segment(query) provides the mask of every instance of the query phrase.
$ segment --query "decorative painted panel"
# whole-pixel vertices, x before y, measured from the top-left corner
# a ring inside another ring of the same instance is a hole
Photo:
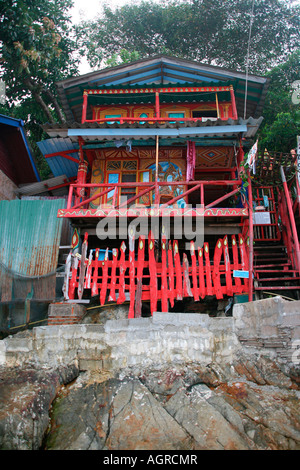
[[[233,147],[196,147],[196,169],[201,168],[231,168],[235,165],[234,158],[234,151]]]

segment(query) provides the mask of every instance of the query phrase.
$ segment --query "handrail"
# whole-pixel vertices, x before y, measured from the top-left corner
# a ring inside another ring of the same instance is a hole
[[[200,190],[200,202],[204,207],[204,190],[205,186],[216,186],[225,187],[236,186],[233,190],[207,205],[207,209],[215,205],[235,194],[240,191],[241,180],[220,180],[216,181],[204,180],[201,181],[197,180],[195,181],[180,181],[146,182],[108,183],[74,183],[70,184],[69,197],[68,195],[67,209],[77,209],[101,197],[111,191],[115,190],[113,200],[115,204],[116,200],[116,192],[117,188],[139,188],[143,189],[127,201],[117,205],[116,207],[123,207],[126,203],[130,203],[142,196],[157,188],[175,186],[184,186],[188,188],[179,195],[175,196],[167,202],[162,205],[166,207],[179,199],[196,190]],[[91,197],[84,199],[84,198],[80,201],[78,196],[72,208],[72,197],[76,188],[89,190],[94,189],[105,189],[99,192],[95,192]],[[159,204],[159,201],[155,199],[155,204]]]

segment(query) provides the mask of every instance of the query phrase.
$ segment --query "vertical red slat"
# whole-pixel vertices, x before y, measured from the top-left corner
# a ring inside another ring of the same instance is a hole
[[[118,262],[118,249],[114,248],[112,250],[112,260],[111,279],[111,283],[109,296],[108,300],[111,301],[116,301],[116,291],[115,293],[116,285],[116,270]]]
[[[209,245],[206,241],[204,244],[205,268],[206,275],[207,291],[207,295],[213,295],[212,281],[211,274],[211,268],[209,256]]]
[[[155,247],[154,243],[154,239],[151,231],[150,231],[148,239],[149,264],[150,278],[150,304],[151,316],[157,309],[157,273],[155,255],[154,251]]]
[[[92,258],[93,250],[90,250],[89,259],[88,258],[86,273],[84,287],[86,289],[90,289],[91,287],[91,282],[92,264]]]
[[[98,247],[95,252],[95,259],[93,263],[94,267],[93,276],[92,289],[91,294],[93,297],[98,295],[98,276],[99,258],[99,253],[100,249]]]
[[[223,240],[223,245],[224,257],[225,265],[226,281],[227,293],[228,297],[233,295],[232,282],[232,277],[230,260],[228,244],[228,238],[226,235]]]
[[[223,296],[220,279],[220,262],[222,254],[223,243],[221,239],[219,239],[215,247],[214,256],[213,277],[213,282],[215,290],[216,297],[217,299],[221,299],[224,297]]]
[[[139,318],[140,316],[141,318],[142,296],[142,283],[144,264],[144,254],[145,242],[145,238],[142,234],[139,239],[138,250],[137,276],[137,286],[136,290],[135,309],[135,317]]]
[[[194,241],[191,241],[190,245],[190,249],[192,265],[192,274],[193,286],[192,293],[193,291],[194,300],[197,301],[199,300],[199,293],[197,279],[197,268],[195,250],[195,246]]]
[[[177,300],[182,300],[183,296],[182,274],[182,270],[180,260],[180,256],[179,252],[178,241],[174,240],[173,244],[174,258],[175,269],[176,281],[176,292]]]
[[[189,264],[188,259],[186,253],[184,253],[183,256],[183,268],[184,280],[183,285],[184,283],[184,297],[192,297],[193,295],[192,293],[190,280],[189,275]]]
[[[167,271],[167,242],[166,235],[164,234],[162,235],[161,256],[162,265],[161,270],[161,304],[162,312],[168,312],[168,292]]]
[[[239,235],[239,247],[241,258],[241,262],[242,270],[247,271],[248,269],[248,258],[247,256],[245,244],[243,236],[240,233]],[[249,284],[249,280],[248,279],[244,279],[244,284],[247,289],[248,289]]]
[[[85,232],[84,240],[82,244],[82,249],[80,263],[79,269],[79,273],[78,290],[77,288],[78,295],[78,299],[82,299],[83,292],[84,288],[84,283],[86,267],[86,257],[88,241],[88,234],[89,233]]]
[[[130,304],[129,309],[128,318],[134,318],[134,313],[135,291],[135,228],[131,227],[129,231],[129,271],[130,293]]]
[[[77,275],[79,260],[78,256],[75,255],[73,262],[72,272],[69,289],[69,299],[72,300],[73,300],[75,296],[75,292]]]
[[[235,235],[232,235],[232,244],[233,262],[233,266],[234,270],[238,270],[239,269],[239,265],[238,252],[236,239]],[[241,279],[238,277],[235,278],[235,293],[239,293],[242,291],[241,286]]]
[[[169,298],[171,306],[172,308],[174,305],[175,292],[174,289],[174,273],[173,256],[172,243],[170,239],[168,247],[168,265],[169,285]]]
[[[205,283],[204,271],[203,260],[203,250],[202,248],[198,248],[198,254],[199,274],[199,292],[200,296],[202,299],[204,298],[206,294]]]
[[[100,305],[104,305],[106,297],[107,288],[108,268],[108,248],[106,248],[104,259],[101,264],[102,264],[102,279],[100,295]]]
[[[126,246],[124,241],[123,241],[120,248],[119,272],[119,293],[117,301],[117,304],[121,304],[126,300],[125,291],[125,275],[126,267],[125,256]]]

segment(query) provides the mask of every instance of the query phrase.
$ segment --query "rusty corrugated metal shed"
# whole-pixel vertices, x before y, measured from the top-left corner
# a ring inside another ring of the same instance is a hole
[[[4,201],[0,202],[0,225],[1,229],[0,248],[0,267],[1,271],[0,290],[0,300],[8,300],[14,297],[18,297],[18,292],[12,292],[13,281],[18,280],[32,280],[36,281],[42,278],[53,275],[56,271],[61,233],[62,223],[57,217],[57,210],[65,206],[65,199],[57,199],[55,200],[24,200]]]

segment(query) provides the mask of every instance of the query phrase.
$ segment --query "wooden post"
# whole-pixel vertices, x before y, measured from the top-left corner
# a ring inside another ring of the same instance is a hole
[[[192,270],[193,290],[194,301],[199,301],[199,292],[197,282],[197,269],[195,252],[195,248],[194,241],[191,241],[190,244],[190,249],[192,265]]]
[[[108,248],[106,248],[104,259],[102,262],[102,279],[100,295],[100,305],[104,305],[106,297],[107,288],[108,268]]]
[[[156,116],[154,117],[159,118],[160,118],[160,109],[159,96],[159,92],[156,92],[155,95],[155,110]]]
[[[83,292],[84,286],[84,282],[86,267],[86,262],[87,244],[88,234],[89,233],[85,232],[84,240],[82,245],[82,249],[80,263],[79,273],[78,290],[78,299],[82,299]]]
[[[176,277],[176,294],[177,300],[182,300],[183,296],[182,272],[179,250],[178,245],[178,241],[174,240],[173,244],[174,258],[175,269]]]
[[[233,266],[234,270],[238,270],[239,269],[238,252],[236,239],[235,235],[232,235],[232,244],[233,262]],[[241,291],[241,279],[238,277],[235,278],[235,285],[236,289],[235,290],[236,292],[234,293],[240,293]]]
[[[92,264],[92,260],[93,250],[90,250],[89,258],[88,260],[86,273],[85,280],[84,288],[86,289],[90,289],[91,287],[91,282]]]
[[[70,282],[69,295],[69,299],[73,300],[75,297],[75,292],[77,275],[79,260],[78,256],[75,255],[73,262],[72,273]]]
[[[158,177],[158,173],[159,155],[159,137],[157,134],[156,139],[156,164],[155,183],[155,204],[159,205],[159,192]]]
[[[204,244],[205,268],[206,275],[207,291],[207,295],[213,295],[213,291],[211,275],[211,268],[209,254],[209,245],[206,241]]]
[[[244,238],[243,238],[241,234],[239,234],[239,247],[241,258],[241,262],[242,270],[247,271],[248,269],[249,273],[249,277],[250,276],[249,265],[246,251]],[[249,284],[250,279],[245,278],[244,281],[245,288],[248,290],[249,296],[249,301],[251,301],[252,297],[250,297]]]
[[[162,312],[168,312],[168,289],[167,268],[167,240],[165,235],[163,235],[161,245],[161,308]]]
[[[115,291],[116,285],[116,270],[118,259],[118,249],[114,248],[112,250],[112,261],[111,278],[111,282],[109,298],[108,300],[111,301],[116,301],[116,295]]]
[[[236,120],[238,118],[236,104],[234,92],[233,86],[231,84],[230,87],[230,91],[231,99],[233,120],[234,119]]]
[[[228,297],[233,295],[232,284],[232,277],[230,259],[228,245],[228,239],[226,235],[223,240],[223,246],[224,256],[226,275],[226,281],[227,293]]]
[[[218,299],[222,299],[224,297],[223,296],[220,279],[220,262],[222,254],[223,241],[220,238],[217,242],[214,253],[214,257],[213,276],[213,282],[215,289],[216,298]]]
[[[119,272],[120,270],[119,277],[119,296],[118,294],[117,304],[121,304],[126,300],[125,291],[125,275],[126,267],[125,256],[126,246],[124,241],[123,241],[120,248],[120,255]]]
[[[130,289],[130,304],[128,318],[134,318],[134,312],[135,290],[135,226],[131,226],[129,229],[129,234],[128,232],[129,240],[129,269]]]
[[[82,116],[82,122],[80,123],[84,124],[86,122],[87,112],[88,96],[87,92],[85,91],[84,90],[83,99]]]
[[[141,317],[142,297],[142,282],[144,263],[145,238],[142,234],[139,238],[138,251],[137,275],[137,286],[136,290],[135,307],[135,317],[137,318]]]
[[[168,249],[168,265],[169,285],[169,296],[171,307],[175,306],[174,305],[174,300],[175,296],[174,289],[174,274],[173,255],[172,244],[171,240],[169,240]]]
[[[189,276],[189,266],[188,259],[186,253],[183,253],[183,293],[184,297],[189,296],[187,297],[191,297],[193,296],[192,292],[191,287]]]
[[[98,276],[99,258],[99,253],[100,249],[98,247],[95,252],[94,269],[93,274],[93,278],[92,289],[91,294],[93,297],[98,295]]]
[[[218,98],[217,93],[215,93],[216,103],[217,114],[217,118],[220,118],[219,106],[218,102]]]
[[[204,298],[206,294],[205,283],[204,271],[203,260],[203,250],[202,248],[198,248],[198,254],[199,274],[199,292],[200,296],[202,299]]]
[[[150,302],[151,316],[157,309],[157,276],[156,263],[154,249],[155,248],[154,239],[151,231],[150,231],[148,239],[149,264],[150,278]]]
[[[254,240],[253,231],[253,206],[252,191],[252,187],[250,175],[250,173],[248,170],[248,196],[249,206],[248,210],[249,214],[249,261],[248,259],[249,265],[249,291],[248,298],[249,302],[254,300],[253,299],[253,244]]]

